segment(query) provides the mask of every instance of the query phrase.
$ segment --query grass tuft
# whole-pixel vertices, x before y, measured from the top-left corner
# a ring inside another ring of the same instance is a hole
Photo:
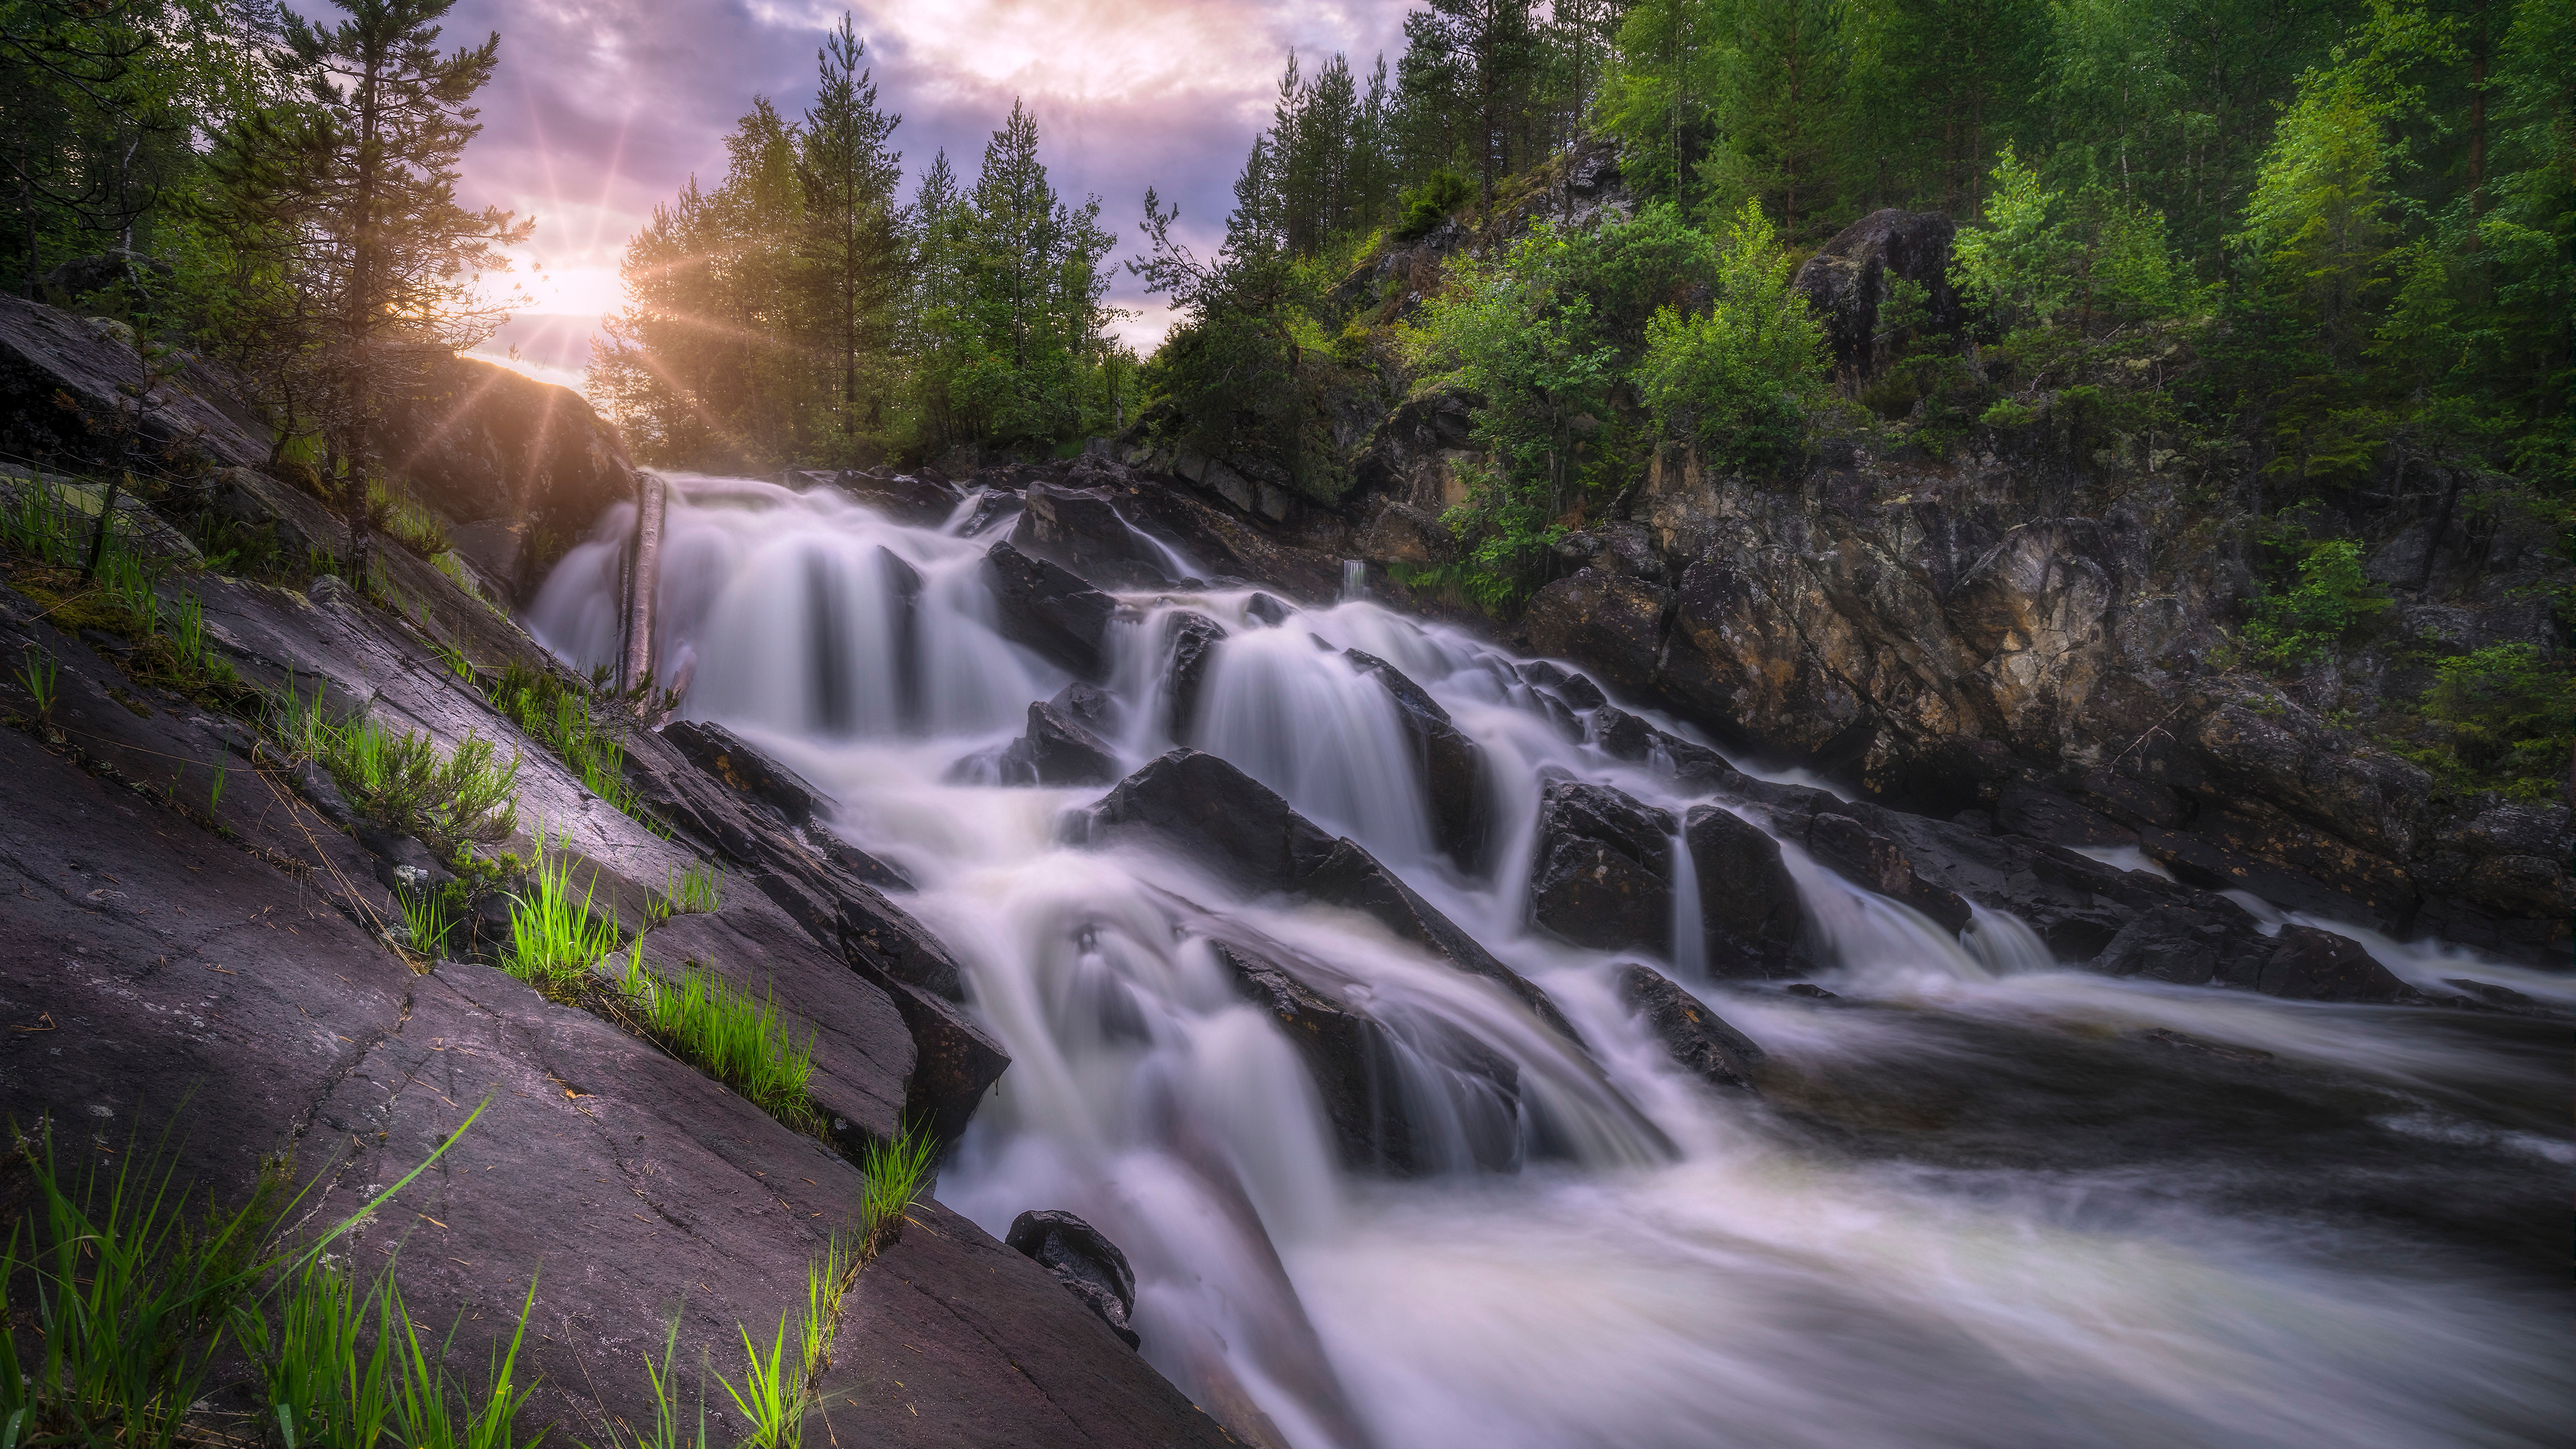
[[[791,1033],[788,1019],[771,998],[755,998],[704,971],[685,971],[677,982],[663,980],[643,969],[641,938],[630,951],[621,984],[627,1007],[637,1015],[647,1033],[778,1120],[805,1131],[815,1127],[815,1114],[806,1097],[816,1036],[809,1030],[800,1044]]]
[[[519,758],[500,763],[494,743],[470,732],[452,754],[442,755],[428,735],[411,732],[396,735],[366,717],[339,724],[325,714],[321,690],[303,698],[290,680],[287,692],[270,707],[269,732],[297,756],[317,760],[329,771],[353,805],[402,832],[416,835],[443,849],[506,838],[516,827],[515,789]]]
[[[571,892],[573,861],[561,855],[548,859],[541,836],[528,870],[526,892],[513,896],[512,926],[513,947],[506,963],[507,970],[552,995],[576,989],[597,962],[619,949],[622,935],[613,916],[602,920],[590,912],[597,872],[578,898]]]
[[[897,1240],[910,1205],[930,1186],[937,1157],[937,1144],[927,1130],[912,1126],[889,1142],[870,1144],[862,1163],[865,1184],[862,1203],[862,1217],[868,1250],[872,1254]]]
[[[692,863],[685,871],[667,876],[665,887],[656,893],[653,908],[657,921],[679,914],[712,914],[721,908],[722,874],[717,869],[702,861]]]

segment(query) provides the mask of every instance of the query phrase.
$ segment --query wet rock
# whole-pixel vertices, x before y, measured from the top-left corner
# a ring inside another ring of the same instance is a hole
[[[1170,616],[1165,628],[1169,642],[1165,695],[1170,709],[1166,724],[1169,737],[1178,742],[1192,737],[1203,685],[1219,644],[1229,636],[1226,630],[1214,620],[1194,611],[1183,611]]]
[[[1685,816],[1683,830],[1697,886],[1704,928],[1706,969],[1719,978],[1777,977],[1804,968],[1800,944],[1803,921],[1795,882],[1773,837],[1722,807],[1694,805]]]
[[[1295,610],[1268,593],[1256,591],[1245,601],[1244,610],[1247,617],[1266,626],[1281,627]]]
[[[1015,518],[1022,506],[1020,493],[1014,489],[998,487],[986,487],[977,492],[975,505],[965,522],[958,528],[958,536],[968,538],[981,537],[996,529],[1004,522]]]
[[[1839,373],[1864,378],[1878,371],[1883,335],[1878,312],[1890,295],[1890,283],[1901,278],[1927,288],[1929,311],[1922,330],[1931,333],[1954,333],[1963,320],[1962,305],[1948,275],[1954,224],[1945,213],[1881,209],[1846,227],[1801,265],[1793,282],[1822,322]]]
[[[1796,982],[1781,988],[1788,994],[1815,1000],[1841,1000],[1839,995],[1819,986],[1805,982]]]
[[[792,771],[745,744],[723,726],[707,722],[680,720],[665,726],[659,733],[685,758],[738,791],[777,809],[790,825],[804,825],[813,818],[817,801],[829,798]]]
[[[2205,985],[2217,979],[2239,984],[2251,983],[2270,951],[2270,944],[2249,929],[2251,922],[2240,912],[2203,909],[2181,904],[2163,904],[2147,909],[2123,927],[2092,964],[2092,969],[2115,976],[2139,976],[2181,985]]]
[[[2137,831],[2067,797],[2019,783],[2006,787],[1994,811],[1993,822],[1996,830],[2072,847],[2114,847],[2136,844]]]
[[[1534,651],[1584,662],[1611,686],[1642,694],[1653,693],[1673,596],[1670,589],[1588,567],[1545,586],[1530,601],[1522,624]]]
[[[1716,1086],[1754,1090],[1753,1071],[1766,1056],[1762,1049],[1679,985],[1644,965],[1629,963],[1617,968],[1616,984],[1620,999],[1630,1012],[1641,1015],[1677,1065]]]
[[[1606,697],[1592,679],[1547,660],[1539,660],[1520,665],[1520,671],[1525,681],[1534,686],[1549,691],[1575,711],[1598,710],[1607,703]]]
[[[1428,796],[1434,845],[1461,869],[1479,875],[1489,866],[1492,803],[1484,752],[1420,686],[1384,660],[1354,648],[1343,652],[1354,666],[1383,685],[1395,700],[1401,722],[1421,768]]]
[[[2415,994],[2407,984],[2374,959],[2360,944],[2346,937],[2310,927],[2285,925],[2274,939],[2275,950],[2262,966],[2254,986],[2264,994],[2298,1000],[2349,1002],[2398,1002]]]
[[[1672,836],[1677,824],[1669,812],[1645,806],[1614,788],[1577,782],[1555,782],[1543,790],[1537,824],[1537,850],[1530,879],[1532,924],[1573,944],[1602,950],[1645,949],[1670,959],[1672,947]]]
[[[1010,536],[1010,543],[1021,552],[1056,562],[1087,579],[1116,587],[1158,587],[1170,581],[1162,565],[1162,554],[1132,529],[1103,492],[1033,481],[1024,492],[1024,508]]]
[[[987,552],[983,575],[997,602],[997,628],[1005,637],[1029,647],[1078,676],[1097,681],[1104,673],[1103,643],[1116,602],[1058,564],[1022,553],[1007,542],[998,542]]]
[[[1098,734],[1115,734],[1122,727],[1123,709],[1114,695],[1094,685],[1077,681],[1066,686],[1048,701],[1053,708]]]
[[[1544,993],[1491,955],[1355,843],[1331,836],[1295,813],[1284,799],[1218,756],[1184,748],[1170,751],[1124,779],[1094,806],[1069,814],[1062,829],[1071,838],[1100,844],[1126,837],[1146,837],[1246,891],[1283,893],[1361,912],[1463,971],[1493,981],[1570,1039],[1574,1030]]]
[[[1920,878],[1899,844],[1848,815],[1823,811],[1813,817],[1804,841],[1811,855],[1855,884],[1910,905],[1953,934],[1965,927],[1973,916],[1967,902],[1953,892]]]
[[[1115,748],[1067,712],[1059,709],[1051,702],[1036,702],[1029,707],[1027,732],[1013,747],[1028,764],[1035,783],[1044,786],[1106,785],[1119,778],[1120,766]]]
[[[856,500],[898,522],[918,526],[932,526],[945,522],[963,500],[963,495],[952,486],[910,474],[897,474],[881,468],[866,470],[844,470],[831,476],[831,485]]]
[[[1409,1078],[1399,1057],[1400,1045],[1388,1028],[1370,1015],[1309,983],[1307,976],[1327,980],[1329,972],[1308,962],[1303,972],[1282,963],[1295,957],[1278,943],[1212,939],[1211,947],[1244,996],[1276,1019],[1304,1062],[1321,1099],[1344,1164],[1353,1170],[1408,1175],[1444,1166],[1445,1144],[1423,1134],[1450,1123],[1467,1127],[1467,1154],[1478,1166],[1502,1172],[1517,1165],[1518,1072],[1511,1061],[1453,1033],[1441,1032],[1431,1052],[1414,1051],[1415,1069]],[[1442,1098],[1436,1109],[1407,1095],[1430,1090]]]
[[[1612,758],[1643,763],[1660,756],[1674,770],[1673,785],[1682,794],[1741,793],[1745,779],[1719,752],[1672,735],[1627,712],[1605,705],[1594,710],[1592,724],[1595,741]]]
[[[1135,1277],[1124,1253],[1077,1215],[1061,1210],[1032,1210],[1021,1213],[1012,1223],[1004,1244],[1046,1268],[1077,1299],[1103,1320],[1131,1349],[1139,1346],[1140,1338],[1127,1324],[1134,1305]]]
[[[2186,1050],[2221,1059],[2253,1065],[2265,1065],[2275,1060],[2273,1054],[2265,1051],[2206,1041],[2167,1028],[2152,1028],[2139,1033],[2139,1039],[2175,1049]]]
[[[2475,1000],[2494,1007],[2505,1008],[2535,1007],[2539,1005],[2533,998],[2516,990],[2496,984],[2467,978],[2444,978],[2444,984]]]

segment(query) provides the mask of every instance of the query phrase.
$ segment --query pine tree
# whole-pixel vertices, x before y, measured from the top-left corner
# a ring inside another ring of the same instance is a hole
[[[802,250],[816,294],[817,355],[827,361],[833,389],[833,452],[846,452],[859,434],[881,434],[886,423],[881,381],[862,399],[862,371],[880,381],[890,369],[891,306],[901,262],[895,190],[901,180],[900,156],[887,145],[901,118],[878,107],[877,88],[864,64],[865,48],[847,13],[818,53],[819,86],[801,131],[797,169],[806,216]]]

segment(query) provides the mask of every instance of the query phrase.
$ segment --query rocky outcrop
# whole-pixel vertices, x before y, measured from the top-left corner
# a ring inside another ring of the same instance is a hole
[[[1070,711],[1049,701],[1030,704],[1027,731],[1013,746],[1029,770],[1035,784],[1053,787],[1109,784],[1120,776],[1117,750]]]
[[[986,555],[983,575],[997,602],[997,628],[1006,637],[1027,646],[1080,677],[1096,681],[1105,672],[1104,638],[1116,602],[1058,564],[1026,555],[1006,541],[995,543]]]
[[[569,388],[540,382],[498,364],[434,348],[384,348],[378,372],[379,418],[373,442],[378,455],[411,494],[442,512],[456,526],[457,544],[493,576],[509,580],[517,597],[529,597],[546,567],[616,503],[636,498],[637,478],[618,433]]]
[[[1490,866],[1492,795],[1484,750],[1455,726],[1446,710],[1415,682],[1383,660],[1354,648],[1343,654],[1356,668],[1388,689],[1427,788],[1434,846],[1469,874],[1482,874]]]
[[[138,406],[126,393],[142,380],[145,368],[123,323],[87,318],[12,296],[0,296],[0,450],[21,458],[69,457],[109,466],[150,460],[186,471],[227,467],[260,468],[268,464],[272,437],[245,380],[200,358],[185,357],[175,374],[164,371]]]
[[[1123,1252],[1080,1217],[1061,1210],[1030,1210],[1015,1217],[1004,1240],[1006,1246],[1043,1266],[1080,1302],[1103,1321],[1130,1348],[1138,1347],[1141,1339],[1127,1324],[1134,1307],[1135,1276]]]
[[[1616,985],[1621,1004],[1642,1019],[1680,1069],[1717,1087],[1754,1091],[1754,1072],[1768,1054],[1679,985],[1646,966],[1630,963],[1617,968]]]
[[[1922,288],[1924,314],[1916,329],[1926,333],[1955,334],[1964,319],[1964,309],[1950,278],[1950,252],[1955,226],[1947,214],[1882,208],[1844,229],[1801,264],[1793,280],[1822,324],[1837,371],[1851,377],[1867,377],[1879,369],[1887,336],[1880,312],[1891,296],[1891,283],[1901,280]]]
[[[1229,635],[1221,624],[1195,611],[1180,611],[1167,617],[1164,627],[1167,640],[1164,697],[1167,707],[1165,726],[1168,737],[1178,742],[1193,739],[1204,684],[1218,647]]]
[[[1672,954],[1674,817],[1606,786],[1558,780],[1542,791],[1530,891],[1531,924],[1576,945],[1605,950],[1645,949],[1669,960]]]
[[[1106,491],[1033,481],[1023,493],[1024,507],[1010,536],[1010,543],[1022,552],[1056,562],[1089,580],[1118,587],[1157,587],[1172,583],[1163,566],[1165,556],[1126,522]]]
[[[1371,917],[1395,934],[1465,973],[1492,981],[1559,1033],[1574,1039],[1574,1029],[1542,991],[1501,962],[1352,841],[1333,837],[1295,813],[1285,800],[1218,756],[1184,748],[1169,752],[1120,782],[1101,802],[1067,818],[1067,834],[1094,843],[1143,838],[1249,892],[1275,892],[1353,910]]]
[[[1691,806],[1683,821],[1683,836],[1695,881],[1704,931],[1703,957],[1709,974],[1721,978],[1765,978],[1800,974],[1809,968],[1802,946],[1803,922],[1795,882],[1781,856],[1779,844],[1769,835],[1722,806]]]

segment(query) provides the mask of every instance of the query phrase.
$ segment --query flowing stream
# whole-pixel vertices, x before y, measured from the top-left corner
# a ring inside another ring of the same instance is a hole
[[[1560,1005],[1590,1050],[1574,1047],[1514,999],[1345,912],[1240,896],[1191,861],[1138,843],[1096,850],[1059,844],[1057,817],[1106,791],[1002,786],[962,761],[1007,743],[1070,675],[998,635],[978,561],[1008,526],[905,528],[825,490],[675,476],[658,597],[657,671],[686,690],[683,713],[733,727],[838,797],[833,827],[919,884],[905,902],[965,965],[972,1007],[1014,1060],[937,1184],[939,1198],[998,1235],[1025,1208],[1072,1209],[1130,1255],[1146,1358],[1241,1436],[1296,1449],[1538,1449],[1542,1446],[2503,1445],[2562,1443],[2572,1416],[2565,1333],[2566,1027],[2504,1015],[2303,1003],[2102,977],[2058,966],[2021,922],[1983,911],[1962,940],[1788,852],[1838,1001],[1711,983],[1694,949],[1660,965],[1770,1052],[1759,1097],[1685,1078],[1613,992],[1610,955],[1567,947],[1528,928],[1528,867],[1543,773],[1592,780],[1679,812],[1667,770],[1568,741],[1507,653],[1361,596],[1264,625],[1244,589],[1127,593],[1109,645],[1124,769],[1182,743],[1225,756],[1330,831],[1351,836]],[[1282,1027],[1233,988],[1210,936],[1262,935],[1316,988],[1366,1009],[1403,1040],[1393,1084],[1426,1171],[1401,1179],[1344,1170],[1317,1091]],[[1436,698],[1494,766],[1498,868],[1474,880],[1434,853],[1426,792],[1391,695],[1339,655],[1352,646],[1391,662]],[[580,668],[615,656],[619,520],[562,561],[528,617],[536,634]],[[1171,739],[1163,673],[1170,618],[1186,607],[1226,626],[1186,739]],[[2568,980],[2372,939],[2383,962],[2418,981],[2471,973],[2564,1004]],[[1481,1053],[1518,1068],[1517,1106],[1459,1067]],[[1682,940],[1696,940],[1696,897],[1681,893]],[[1201,571],[1159,540],[1166,571]]]

